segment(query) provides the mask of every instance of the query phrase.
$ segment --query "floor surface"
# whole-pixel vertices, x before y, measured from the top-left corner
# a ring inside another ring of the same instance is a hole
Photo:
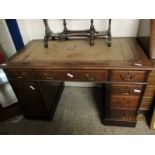
[[[147,124],[143,119],[138,122],[136,127],[134,128],[123,127],[105,126],[101,123],[101,118],[102,114],[100,111],[103,100],[102,92],[100,88],[90,88],[70,87],[65,87],[65,88],[61,97],[55,113],[54,117],[52,121],[47,121],[35,120],[25,119],[22,115],[0,124],[0,134],[8,135],[13,134],[13,135],[22,134],[33,134],[38,135],[42,134],[59,135],[116,135],[125,134],[129,135],[134,134],[132,135],[143,134],[155,134],[155,131],[149,129]]]

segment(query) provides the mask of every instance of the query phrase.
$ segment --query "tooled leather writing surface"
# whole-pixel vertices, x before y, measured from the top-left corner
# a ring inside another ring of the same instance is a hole
[[[96,40],[96,43],[94,47],[89,46],[87,41],[86,40],[82,40],[58,41],[50,41],[49,44],[49,48],[44,48],[41,41],[39,40],[32,43],[26,48],[22,54],[13,60],[15,62],[22,61],[26,62],[27,61],[35,61],[39,60],[44,61],[53,61],[57,60],[64,61],[68,61],[72,60],[79,61],[85,60],[98,61],[105,61],[110,60],[108,61],[117,60],[133,60],[134,56],[132,50],[129,45],[127,40],[117,39],[113,39],[113,43],[112,47],[107,47],[105,42],[102,40]]]

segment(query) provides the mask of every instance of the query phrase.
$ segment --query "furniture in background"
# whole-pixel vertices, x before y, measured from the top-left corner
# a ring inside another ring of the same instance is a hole
[[[4,121],[13,117],[21,113],[21,109],[20,104],[19,104],[16,96],[10,84],[9,83],[7,78],[3,70],[0,67],[0,121]],[[6,57],[2,48],[1,46],[0,48],[0,64],[2,64],[5,60],[6,62]]]
[[[151,59],[155,59],[155,19],[149,20],[151,19],[141,19],[139,22],[138,32],[137,35],[137,39],[140,44],[149,58]]]
[[[151,113],[151,111],[154,105],[155,99],[155,60],[151,60],[151,61],[153,64],[153,69],[151,73],[149,75],[147,82],[148,83],[146,87],[146,88],[142,101],[140,108],[139,113],[147,114]]]
[[[49,42],[49,48],[44,48],[42,45],[42,40],[36,40],[29,43],[22,51],[11,58],[7,63],[3,63],[2,66],[22,106],[25,116],[33,118],[52,118],[58,99],[62,91],[64,81],[77,81],[100,83],[104,85],[105,91],[103,93],[104,99],[101,111],[105,113],[102,119],[105,125],[129,126],[134,127],[136,124],[136,119],[144,92],[147,85],[147,79],[152,68],[152,63],[146,56],[144,52],[137,42],[135,38],[115,38],[113,41],[113,45],[110,49],[104,44],[102,40],[96,40],[96,46],[92,47],[88,46],[81,40],[72,40],[68,42],[65,41],[60,43],[60,41]]]
[[[46,19],[42,20],[44,21],[45,29],[44,46],[46,49],[48,46],[48,41],[49,39],[54,40],[62,40],[79,39],[89,39],[90,41],[90,45],[93,46],[94,46],[94,39],[99,38],[108,37],[108,46],[110,47],[112,43],[111,30],[111,19],[109,19],[108,27],[107,31],[100,32],[96,31],[93,22],[94,24],[94,20],[92,18],[90,21],[91,25],[90,23],[90,29],[84,30],[68,30],[67,25],[67,23],[65,19],[63,21],[63,25],[64,27],[63,32],[59,33],[53,33],[50,28],[48,24],[48,20]]]
[[[152,118],[151,119],[150,128],[154,130],[155,130],[155,105],[153,108]]]
[[[0,64],[4,62],[6,59],[5,55],[1,46],[0,44]]]
[[[0,69],[0,84],[2,84],[8,82],[8,81],[5,74],[1,68]],[[4,52],[0,44],[0,64],[1,64],[6,61],[6,57]]]
[[[0,84],[0,121],[4,121],[16,116],[20,114],[21,114],[22,110],[21,112],[21,107],[19,103],[18,102],[17,98],[9,82],[2,84]]]
[[[153,65],[153,69],[148,78],[148,84],[145,91],[141,106],[140,107],[140,113],[144,113],[148,115],[149,122],[151,122],[150,128],[154,128],[155,115],[153,111],[155,104],[154,105],[155,101],[155,60],[152,59],[155,59],[155,20],[153,19],[141,19],[139,23],[139,27],[137,37],[137,39],[146,54],[151,60]],[[152,119],[150,119],[150,115],[152,114]]]

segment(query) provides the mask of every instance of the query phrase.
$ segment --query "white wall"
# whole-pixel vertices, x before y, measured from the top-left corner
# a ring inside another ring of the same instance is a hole
[[[6,24],[4,20],[1,19],[0,22],[0,44],[1,44],[4,51],[7,57],[9,58],[16,53],[16,50],[13,42],[8,29]]]
[[[44,25],[42,20],[40,19],[19,19],[17,20],[23,39],[24,43],[26,44],[30,41],[34,39],[43,39],[44,35]],[[137,33],[138,26],[139,20],[132,19],[128,19],[124,20],[124,19],[122,20],[112,20],[112,36],[115,37],[135,37]],[[78,29],[88,29],[90,25],[90,20],[74,20],[68,19],[70,20],[67,20],[68,25],[67,23],[69,29],[73,29],[77,30]],[[63,29],[63,25],[62,20],[58,19],[60,20],[49,20],[49,24],[52,31],[55,32],[61,32]],[[94,20],[94,23],[96,30],[106,30],[108,24],[107,20]]]

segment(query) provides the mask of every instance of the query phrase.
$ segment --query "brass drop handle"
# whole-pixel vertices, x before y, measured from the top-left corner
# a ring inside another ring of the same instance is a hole
[[[120,76],[120,78],[124,81],[129,81],[133,79],[134,77],[134,75],[128,72],[129,73],[122,73]]]
[[[91,76],[87,74],[85,75],[89,81],[95,81],[96,80],[95,76]]]
[[[23,79],[26,74],[25,72],[20,73],[22,72],[17,72],[17,78],[19,79]],[[22,76],[19,75],[23,74],[22,75]]]
[[[134,93],[141,93],[141,90],[139,89],[134,89]]]
[[[45,74],[46,79],[53,80],[55,75],[55,73],[53,74],[49,74],[45,73],[44,76]]]
[[[121,94],[128,95],[133,93],[133,90],[129,88],[123,88],[125,89],[120,88],[119,91]]]
[[[128,88],[121,89],[123,88],[121,88],[120,87],[119,92],[125,95],[128,95],[136,93],[141,93],[141,90],[139,89],[133,89],[135,90]]]
[[[51,76],[47,76],[46,78],[50,80],[51,80],[55,79]]]
[[[32,85],[30,85],[29,88],[34,91],[35,89],[36,88]]]
[[[16,77],[19,79],[23,79],[23,77],[21,76]]]
[[[67,73],[67,76],[71,78],[74,78],[74,75],[70,73]]]

